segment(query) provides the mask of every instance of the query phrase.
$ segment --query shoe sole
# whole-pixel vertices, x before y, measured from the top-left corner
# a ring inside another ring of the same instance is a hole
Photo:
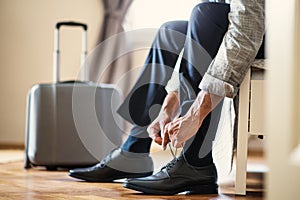
[[[134,185],[129,183],[125,183],[124,182],[123,187],[134,190],[142,192],[146,194],[157,195],[174,195],[183,192],[187,192],[188,195],[193,194],[218,194],[218,186],[217,184],[201,185],[186,186],[182,188],[176,188],[171,190],[160,190],[142,187],[137,185]]]
[[[140,178],[149,176],[153,174],[153,172],[148,172],[150,173],[142,174],[133,174],[121,176],[117,177],[113,179],[111,178],[103,179],[99,179],[91,177],[81,176],[78,174],[73,174],[69,173],[69,176],[75,178],[83,180],[89,182],[113,182],[115,180],[127,178]]]

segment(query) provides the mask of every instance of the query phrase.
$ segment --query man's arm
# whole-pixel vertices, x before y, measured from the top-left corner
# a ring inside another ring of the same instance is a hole
[[[237,94],[238,88],[245,76],[250,66],[254,60],[262,41],[265,30],[264,23],[264,0],[233,0],[231,3],[231,11],[229,14],[229,28],[223,39],[223,41],[217,54],[203,78],[199,86],[201,90],[187,114],[167,124],[165,129],[164,134],[168,134],[174,147],[182,147],[183,143],[196,134],[204,119],[216,106],[225,96],[233,98]]]
[[[220,102],[224,97],[215,95],[202,90],[197,96],[194,102],[186,114],[182,117],[178,118],[167,124],[164,130],[164,135],[169,135],[169,139],[171,140],[172,146],[177,147],[175,148],[183,147],[184,142],[191,138],[195,134],[202,124],[203,121],[206,117]]]
[[[154,141],[160,145],[162,145],[163,149],[166,149],[166,145],[170,142],[169,137],[170,136],[164,134],[165,125],[167,124],[177,116],[179,109],[179,105],[178,92],[176,91],[172,91],[174,92],[169,92],[165,99],[159,114],[157,118],[150,124],[147,130],[149,134],[149,138],[150,136]]]
[[[215,58],[212,62],[202,80],[199,86],[199,88],[213,94],[221,96],[234,97],[237,93],[239,87],[255,57],[261,45],[265,31],[264,21],[265,17],[264,6],[264,0],[232,0],[231,5],[230,3],[231,10],[228,16],[229,18],[229,25],[228,30],[224,36],[223,41]]]

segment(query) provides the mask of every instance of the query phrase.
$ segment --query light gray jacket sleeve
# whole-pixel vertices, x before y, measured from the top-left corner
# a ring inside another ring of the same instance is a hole
[[[216,56],[212,62],[199,85],[200,89],[201,89],[220,96],[234,97],[237,93],[239,86],[243,80],[249,68],[254,60],[262,42],[265,30],[264,21],[265,16],[264,5],[264,0],[232,0],[230,6],[231,10],[228,16],[229,18],[229,27],[223,39],[222,43]]]

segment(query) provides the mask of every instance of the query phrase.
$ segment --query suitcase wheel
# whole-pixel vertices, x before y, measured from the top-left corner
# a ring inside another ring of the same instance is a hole
[[[57,171],[57,167],[55,166],[46,166],[46,170],[51,171]]]
[[[24,169],[30,169],[32,167],[29,159],[26,153],[24,161]]]

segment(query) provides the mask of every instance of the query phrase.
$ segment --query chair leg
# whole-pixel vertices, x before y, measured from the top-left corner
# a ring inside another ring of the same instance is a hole
[[[238,128],[237,146],[236,169],[235,194],[240,195],[246,195],[246,175],[247,171],[248,137],[248,129],[249,107],[249,102],[250,80],[250,69],[240,87],[239,101]]]

